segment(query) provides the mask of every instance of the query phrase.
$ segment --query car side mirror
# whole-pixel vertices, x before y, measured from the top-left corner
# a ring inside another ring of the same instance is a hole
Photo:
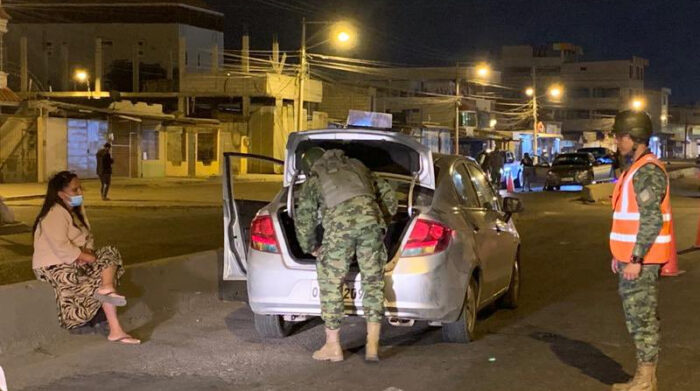
[[[503,200],[503,210],[505,214],[505,221],[508,222],[513,214],[522,212],[524,209],[522,202],[519,198],[509,197],[504,197]]]

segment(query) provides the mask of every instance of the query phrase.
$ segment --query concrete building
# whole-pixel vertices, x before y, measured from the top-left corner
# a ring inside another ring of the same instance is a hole
[[[73,76],[77,68],[87,71],[92,91],[140,92],[146,81],[159,81],[170,84],[170,91],[176,91],[179,71],[179,56],[184,55],[184,65],[186,73],[201,73],[220,68],[223,61],[223,14],[208,9],[201,0],[157,0],[150,2],[127,0],[118,3],[96,0],[69,1],[59,0],[13,2],[5,6],[12,17],[11,28],[6,37],[7,62],[11,71],[20,75],[13,85],[19,91],[74,91],[87,89],[87,85],[76,81]],[[26,60],[28,81],[22,77],[22,65]]]
[[[23,173],[12,172],[2,156],[2,172],[6,180],[44,180],[51,170],[41,168],[40,162],[49,162],[47,167],[72,169],[88,176],[94,176],[91,162],[98,147],[108,140],[112,142],[116,160],[115,175],[137,177],[160,176],[208,176],[221,174],[222,154],[227,151],[245,151],[283,158],[287,134],[294,130],[294,109],[298,104],[298,84],[293,66],[285,66],[283,57],[276,62],[252,58],[248,52],[247,37],[243,38],[243,50],[229,53],[223,50],[223,14],[213,11],[202,0],[158,0],[151,2],[127,0],[118,3],[96,0],[11,2],[8,11],[13,18],[6,38],[10,83],[17,86],[20,96],[32,101],[48,99],[61,105],[50,110],[41,105],[27,105],[27,120],[16,126],[13,136],[27,134],[26,140],[38,140],[48,128],[60,137],[42,140],[53,143],[66,142],[57,160],[45,154],[30,141],[29,152],[39,156],[32,169]],[[326,125],[324,113],[312,113],[322,97],[321,82],[307,79],[304,96],[308,114],[305,128]],[[272,172],[271,166],[250,164],[246,168],[252,172]],[[85,80],[75,80],[76,70],[85,70]],[[263,67],[253,61],[267,61]]]
[[[523,97],[522,91],[536,83],[539,94],[544,96],[540,104],[539,117],[544,121],[560,121],[563,139],[560,144],[560,150],[574,149],[581,146],[612,146],[612,139],[606,136],[618,111],[632,108],[634,101],[640,102],[639,108],[648,112],[652,118],[654,129],[660,139],[666,137],[667,127],[669,89],[651,90],[645,87],[645,70],[648,65],[648,60],[638,57],[622,60],[582,61],[583,51],[581,47],[568,43],[556,43],[542,46],[504,46],[501,51],[500,66],[503,73],[504,84],[515,86],[519,89],[512,92],[510,97]],[[564,93],[563,97],[556,101],[550,101],[543,95],[547,88],[555,84],[562,85]],[[656,148],[658,153],[664,154],[662,143]]]
[[[501,82],[501,73],[491,70],[479,76],[478,66],[436,67],[387,68],[375,70],[370,74],[362,74],[354,75],[343,82],[353,86],[355,95],[364,88],[367,92],[367,98],[363,100],[364,106],[374,111],[392,113],[395,127],[409,133],[431,147],[435,152],[450,153],[454,152],[456,130],[458,129],[460,149],[461,154],[476,156],[481,150],[492,146],[506,137],[495,130],[494,101],[486,97],[490,91],[489,84],[497,84]],[[325,102],[319,106],[324,110],[341,115],[351,108],[349,104],[331,107]],[[343,93],[350,93],[347,86]]]
[[[668,121],[669,132],[672,133],[672,137],[669,141],[669,148],[672,152],[672,158],[690,159],[694,159],[700,156],[700,104],[695,105],[679,106],[672,106],[669,108]]]

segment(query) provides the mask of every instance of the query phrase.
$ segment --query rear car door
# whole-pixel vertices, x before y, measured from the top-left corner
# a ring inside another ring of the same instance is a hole
[[[483,273],[481,292],[484,298],[488,297],[495,293],[495,288],[497,285],[495,278],[498,274],[497,269],[497,260],[495,260],[497,239],[496,231],[489,228],[488,214],[489,212],[486,208],[482,206],[471,178],[465,163],[459,160],[454,166],[452,172],[452,181],[460,203],[459,207],[462,217],[466,222],[465,226],[470,227],[474,238],[475,248],[474,250],[481,266]]]
[[[235,177],[240,171],[245,171],[249,161],[265,162],[265,164],[278,165],[283,165],[284,161],[260,155],[229,152],[224,154],[224,171],[222,180],[223,196],[223,207],[224,241],[222,277],[224,281],[244,281],[247,277],[247,265],[248,231],[250,222],[259,208],[263,207],[267,202],[259,200],[241,201],[236,201],[234,190]],[[239,209],[243,203],[243,210]]]
[[[483,172],[474,162],[466,162],[466,166],[481,209],[482,226],[478,227],[477,235],[480,251],[479,255],[481,259],[490,262],[489,268],[484,268],[484,280],[489,282],[489,286],[482,287],[482,293],[488,292],[489,296],[497,293],[509,284],[515,250],[512,225],[502,220],[504,215],[501,210],[500,199]],[[486,276],[487,271],[491,274]]]

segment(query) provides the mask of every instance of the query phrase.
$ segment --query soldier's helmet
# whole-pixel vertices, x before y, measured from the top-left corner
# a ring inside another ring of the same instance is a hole
[[[619,136],[628,135],[637,143],[647,145],[652,135],[652,123],[650,117],[646,113],[637,111],[627,110],[620,112],[616,115],[612,131],[612,135]]]
[[[301,158],[301,168],[304,173],[308,176],[311,172],[311,168],[317,160],[321,158],[326,152],[323,148],[317,147],[312,147],[304,152]]]

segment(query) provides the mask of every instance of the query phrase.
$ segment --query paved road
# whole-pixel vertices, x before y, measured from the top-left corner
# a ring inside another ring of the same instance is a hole
[[[114,346],[95,336],[76,337],[60,343],[44,346],[22,356],[0,358],[0,363],[8,373],[11,389],[64,391],[85,390],[381,390],[608,390],[610,383],[625,379],[633,369],[634,356],[631,342],[626,334],[614,277],[610,273],[606,237],[609,227],[609,205],[581,205],[568,193],[523,194],[527,211],[516,221],[523,238],[523,279],[522,304],[518,310],[487,311],[480,316],[478,340],[468,345],[442,343],[440,330],[422,323],[410,328],[385,327],[382,335],[383,361],[376,366],[362,363],[364,322],[357,319],[347,319],[341,336],[348,360],[340,364],[316,363],[309,356],[321,344],[323,328],[316,320],[302,325],[291,337],[281,340],[261,340],[255,333],[250,311],[241,303],[223,303],[208,295],[194,296],[183,311],[163,319],[154,330],[135,330],[147,342],[140,347]],[[683,391],[697,390],[700,383],[700,341],[695,333],[700,327],[700,318],[695,315],[700,305],[698,253],[682,256],[683,276],[661,281],[661,311],[664,334],[659,389]],[[681,197],[673,200],[680,248],[694,240],[699,200]]]

